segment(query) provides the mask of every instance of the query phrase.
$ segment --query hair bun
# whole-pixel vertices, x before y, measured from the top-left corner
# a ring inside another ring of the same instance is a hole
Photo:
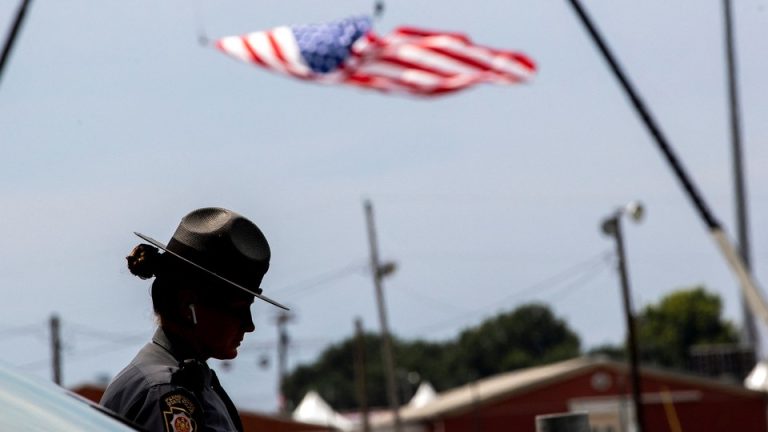
[[[131,251],[130,255],[126,257],[128,268],[131,273],[143,279],[148,279],[154,276],[156,276],[161,256],[158,248],[147,244],[139,244]]]

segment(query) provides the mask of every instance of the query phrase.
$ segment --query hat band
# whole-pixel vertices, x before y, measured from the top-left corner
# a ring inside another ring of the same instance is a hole
[[[210,252],[206,253],[172,238],[167,245],[166,250],[217,276],[260,294],[262,291],[260,287],[261,281],[268,268],[268,264],[264,264],[245,260],[223,254],[213,255]]]

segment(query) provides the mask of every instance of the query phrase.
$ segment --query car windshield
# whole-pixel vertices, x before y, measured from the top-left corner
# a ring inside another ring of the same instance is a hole
[[[0,430],[5,431],[15,430],[56,432],[71,431],[87,432],[106,431],[132,431],[136,430],[98,410],[81,398],[50,382],[20,373],[4,364],[0,364]]]

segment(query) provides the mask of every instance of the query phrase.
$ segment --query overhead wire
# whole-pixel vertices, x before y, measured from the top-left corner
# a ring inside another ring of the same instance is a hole
[[[146,340],[146,335],[140,335],[141,339],[137,336],[126,337],[121,340],[114,340],[110,342],[86,349],[79,350],[71,353],[64,353],[68,361],[79,361],[86,357],[91,358],[95,355],[109,354],[127,348],[135,346],[129,342],[137,343]],[[45,366],[50,366],[51,361],[50,358],[46,358],[25,363],[17,366],[18,368],[27,370],[39,368]]]
[[[82,324],[67,322],[64,330],[71,335],[81,335],[101,340],[106,342],[86,349],[74,350],[72,343],[67,343],[62,353],[68,361],[77,361],[95,355],[106,354],[121,350],[129,347],[133,347],[138,343],[146,340],[147,336],[146,332],[140,333],[120,333],[101,330]],[[21,369],[36,369],[45,366],[49,366],[51,361],[49,357],[24,363],[18,366]]]
[[[120,343],[125,340],[139,338],[139,337],[146,338],[146,332],[140,333],[121,333],[96,329],[86,325],[75,323],[67,323],[68,330],[76,334],[82,335],[115,343]]]
[[[580,285],[590,280],[605,269],[612,260],[610,260],[614,255],[612,251],[604,251],[540,281],[521,290],[510,293],[485,306],[468,311],[460,315],[447,319],[443,319],[435,323],[420,327],[416,331],[422,332],[431,330],[439,327],[443,327],[447,324],[453,324],[459,321],[464,321],[472,317],[486,313],[490,308],[499,306],[513,299],[521,297],[531,292],[535,292],[540,293],[545,290],[557,288],[560,284],[572,277],[581,275],[581,277],[564,288],[571,288]]]
[[[587,271],[580,277],[568,284],[549,294],[550,302],[554,303],[558,303],[573,293],[579,288],[602,274],[609,269],[614,260],[606,260],[605,265],[596,266]],[[610,259],[614,257],[614,255],[610,255]]]
[[[45,329],[45,325],[41,323],[34,323],[36,324],[31,324],[0,329],[0,339],[12,338],[13,337],[24,336],[32,334],[37,335],[44,334],[46,330]]]
[[[353,263],[336,270],[320,274],[305,280],[281,288],[275,289],[275,293],[283,297],[290,297],[307,290],[351,275],[356,273],[360,273],[369,268],[368,264]]]
[[[438,297],[436,297],[425,294],[419,290],[415,289],[411,286],[398,286],[398,289],[392,291],[399,292],[407,291],[408,295],[419,298],[432,304],[438,304],[446,307],[455,311],[462,312],[462,313],[467,311],[462,308],[451,303],[445,301]]]

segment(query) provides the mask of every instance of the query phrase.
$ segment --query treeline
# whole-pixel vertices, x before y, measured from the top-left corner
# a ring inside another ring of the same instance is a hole
[[[555,316],[546,304],[528,304],[496,316],[463,331],[453,340],[438,342],[393,338],[393,349],[397,365],[396,373],[401,402],[407,402],[422,380],[431,383],[437,391],[449,389],[477,379],[522,368],[546,364],[582,355],[579,336],[562,319]],[[704,343],[734,343],[737,339],[736,327],[721,318],[722,306],[720,298],[700,287],[674,292],[661,300],[659,304],[646,306],[637,316],[638,334],[641,357],[645,363],[682,369],[686,367],[686,357],[691,346]],[[358,346],[353,336],[325,349],[314,363],[300,366],[287,376],[282,386],[283,393],[289,406],[296,406],[308,390],[315,390],[337,410],[357,409],[354,360]],[[368,333],[363,336],[364,355],[366,359],[367,398],[369,406],[387,406],[385,376],[379,335]],[[624,346],[602,346],[589,351],[621,359],[625,356]],[[605,323],[622,327],[624,323]]]
[[[734,344],[738,342],[738,331],[733,323],[722,318],[722,302],[720,297],[700,287],[675,291],[666,296],[658,303],[645,306],[637,315],[636,321],[639,359],[644,364],[680,370],[691,370],[690,353],[691,347],[699,345],[717,345]],[[609,346],[596,347],[589,353],[602,353],[617,359],[625,358],[624,346]]]

